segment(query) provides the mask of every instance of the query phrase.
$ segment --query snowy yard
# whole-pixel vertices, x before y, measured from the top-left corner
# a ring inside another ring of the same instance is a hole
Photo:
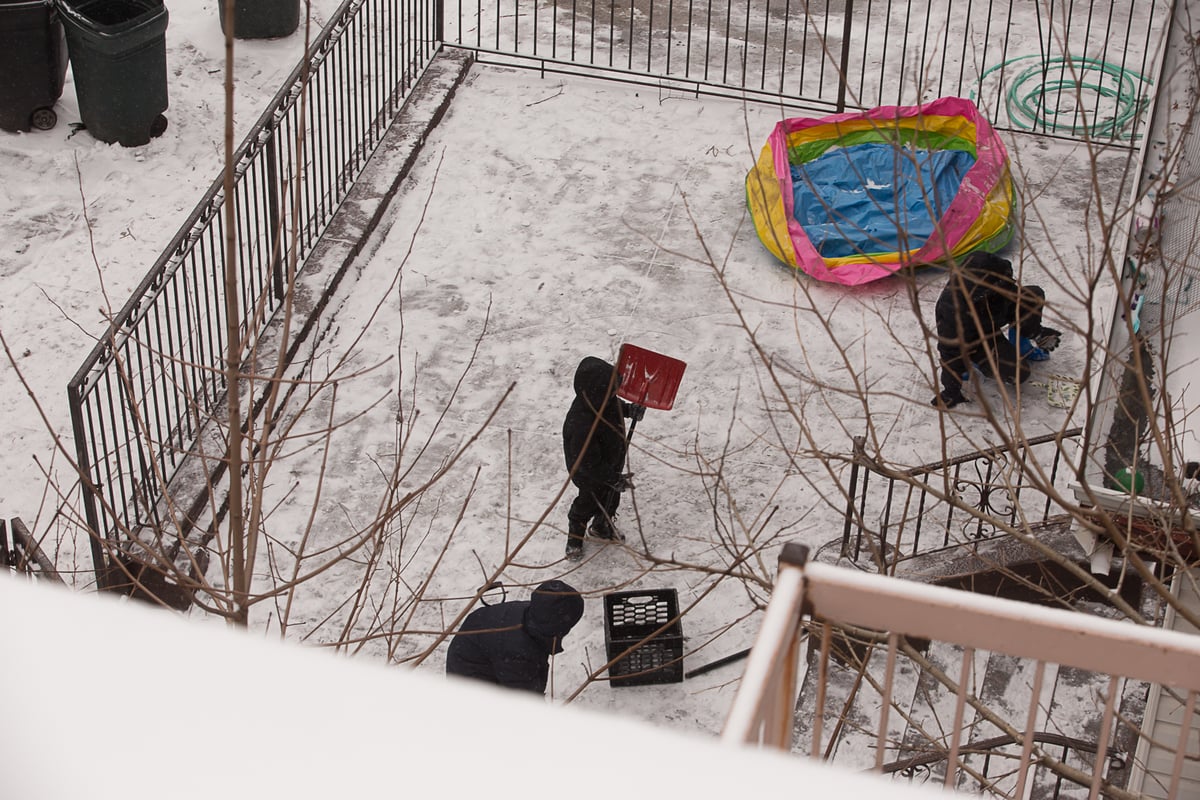
[[[745,219],[742,180],[778,111],[729,101],[698,100],[587,80],[540,79],[532,73],[475,67],[427,144],[417,168],[334,313],[334,333],[314,353],[318,378],[344,356],[334,408],[328,390],[299,428],[319,432],[328,418],[341,426],[279,469],[271,499],[277,554],[298,546],[317,502],[310,552],[334,545],[378,519],[391,472],[405,473],[400,492],[424,483],[463,442],[479,437],[422,501],[393,517],[366,607],[351,626],[366,652],[421,659],[432,637],[394,634],[401,628],[438,632],[495,571],[519,598],[529,584],[560,576],[588,594],[589,610],[554,667],[555,697],[570,697],[605,660],[602,594],[624,588],[673,588],[680,592],[688,669],[748,647],[756,628],[753,608],[766,597],[776,545],[794,539],[817,547],[841,536],[843,458],[854,436],[873,428],[886,457],[916,465],[992,443],[977,404],[945,422],[928,404],[933,393],[926,344],[905,283],[898,279],[851,290],[799,280],[767,255]],[[649,411],[638,427],[630,460],[638,486],[618,516],[627,547],[592,545],[578,567],[562,560],[566,504],[560,430],[575,366],[587,354],[614,360],[623,341],[683,359],[689,366],[672,412]],[[1061,297],[1086,264],[1089,162],[1080,146],[1010,137],[1010,151],[1027,204],[1023,245],[1025,277]],[[719,729],[738,669],[731,666],[679,684],[639,689],[586,688],[577,701],[709,732]],[[289,634],[323,642],[344,635],[346,598],[363,576],[362,564],[346,561],[317,586],[300,590],[288,616]],[[1020,414],[1030,436],[1076,424],[1032,387]],[[1080,374],[1083,346],[1077,336],[1038,371]],[[931,269],[915,279],[921,313],[928,317],[946,276]],[[1118,184],[1126,155],[1118,151],[1099,158],[1099,178],[1106,187]],[[1051,315],[1065,330],[1086,324],[1084,307],[1058,303]],[[775,369],[779,392],[752,351],[747,328]],[[281,609],[262,607],[258,623],[272,628]],[[439,669],[443,652],[434,650],[421,667]],[[415,610],[407,604],[412,591],[426,600]],[[745,582],[721,577],[724,570],[752,577]],[[280,556],[278,581],[291,563]]]
[[[870,433],[890,462],[917,464],[992,444],[978,401],[947,417],[929,407],[935,377],[922,327],[946,278],[939,269],[923,270],[910,285],[897,277],[851,290],[800,279],[765,252],[745,215],[743,180],[780,110],[597,81],[476,66],[427,143],[414,173],[336,299],[328,336],[313,346],[311,377],[325,383],[272,474],[266,527],[272,540],[257,562],[263,588],[288,576],[302,539],[313,566],[350,540],[371,541],[376,559],[365,549],[284,599],[256,607],[253,627],[275,633],[284,614],[289,637],[315,643],[340,641],[374,659],[418,660],[486,579],[497,571],[514,598],[525,599],[528,585],[559,576],[587,594],[588,610],[553,667],[554,694],[663,724],[715,733],[734,693],[736,665],[666,687],[614,689],[584,679],[606,661],[601,596],[623,588],[675,588],[683,608],[688,670],[750,646],[780,543],[797,540],[818,547],[841,536],[843,463],[854,436]],[[81,586],[89,583],[85,540],[68,536],[52,517],[61,500],[40,476],[45,469],[64,493],[74,484],[45,427],[50,424],[70,451],[65,382],[217,171],[220,154],[220,39],[211,2],[173,11],[169,36],[172,102],[165,136],[128,151],[69,134],[72,100],[68,83],[55,132],[0,139],[6,177],[0,188],[0,333],[46,417],[44,424],[9,364],[2,372],[5,456],[0,462],[0,512],[25,519]],[[1095,220],[1127,196],[1127,149],[1094,152],[1062,140],[1006,135],[1022,205],[1022,230],[1006,254],[1051,298],[1050,324],[1072,332],[1050,362],[1035,366],[1035,380],[1084,372],[1084,335],[1104,336],[1107,317],[1093,319],[1078,286],[1105,244]],[[684,360],[689,365],[673,411],[649,411],[636,430],[630,460],[638,488],[625,496],[618,521],[626,546],[592,544],[578,566],[562,561],[567,494],[560,433],[575,365],[587,354],[613,359],[626,341]],[[242,103],[257,108],[271,96],[297,53],[296,38],[241,46]],[[1078,424],[1031,387],[1018,414],[1030,437]],[[418,502],[393,511],[385,503],[425,483],[467,442],[470,446]],[[421,660],[421,670],[441,671],[444,646]],[[243,111],[241,131],[257,116]]]

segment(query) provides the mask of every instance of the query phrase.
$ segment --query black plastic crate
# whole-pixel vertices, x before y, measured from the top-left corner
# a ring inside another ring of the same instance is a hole
[[[682,682],[683,678],[683,639],[681,622],[678,618],[677,592],[673,589],[620,591],[605,595],[605,635],[608,661],[629,652],[609,667],[610,685],[615,686],[634,686]],[[662,632],[640,645],[641,641],[661,628]]]

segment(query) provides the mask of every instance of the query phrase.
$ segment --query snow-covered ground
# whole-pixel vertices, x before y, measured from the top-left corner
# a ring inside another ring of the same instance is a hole
[[[841,536],[842,457],[870,425],[892,460],[913,465],[985,444],[991,429],[975,404],[948,424],[928,404],[933,391],[919,315],[929,318],[945,274],[925,271],[915,281],[917,309],[903,280],[883,281],[853,290],[800,280],[766,254],[745,217],[741,182],[779,112],[729,101],[700,101],[602,82],[542,78],[533,73],[476,67],[426,146],[421,160],[336,311],[335,335],[321,344],[322,363],[352,351],[343,373],[382,365],[339,386],[336,408],[319,402],[304,429],[318,429],[317,419],[347,420],[347,425],[284,468],[271,499],[282,547],[295,547],[308,527],[318,466],[328,459],[310,550],[337,542],[375,519],[400,442],[412,436],[398,460],[411,472],[401,486],[419,485],[458,446],[480,431],[477,441],[418,508],[409,507],[388,530],[387,562],[405,566],[390,578],[421,589],[428,601],[407,624],[418,630],[437,630],[494,571],[517,588],[560,576],[589,594],[590,609],[555,666],[556,697],[570,696],[604,660],[603,594],[625,588],[675,588],[683,605],[688,669],[750,646],[763,586],[721,578],[704,570],[735,570],[769,582],[777,544],[794,539],[817,547]],[[623,341],[682,359],[689,364],[673,411],[649,411],[636,430],[630,462],[638,486],[619,516],[628,547],[588,548],[593,556],[577,567],[562,561],[567,494],[560,433],[575,365],[586,354],[615,359]],[[1027,198],[1024,252],[1047,258],[1051,241],[1059,248],[1046,266],[1029,256],[1025,275],[1061,297],[1089,260],[1083,230],[1089,161],[1075,144],[1010,138],[1014,167]],[[720,726],[736,666],[676,684],[646,689],[586,688],[577,701],[713,732]],[[290,612],[291,631],[321,641],[340,635],[338,580],[353,586],[362,569],[345,563],[321,589],[301,590]],[[359,632],[383,637],[365,647],[396,659],[422,658],[430,636],[389,637],[399,624],[386,613],[358,621]],[[1031,388],[1020,422],[1032,436],[1068,425],[1066,414]],[[1075,338],[1037,371],[1080,374],[1082,342]],[[372,590],[372,609],[393,608],[404,595],[381,574]],[[1065,330],[1085,324],[1084,307],[1063,301],[1051,315]],[[1115,152],[1098,164],[1104,185],[1118,183],[1125,155]],[[778,390],[753,352],[748,330],[775,368]],[[272,626],[279,608],[261,609],[260,622]],[[422,664],[436,668],[442,655],[434,651]]]
[[[253,626],[276,632],[283,614],[291,636],[320,644],[359,637],[350,649],[439,672],[443,655],[426,631],[442,631],[485,580],[498,573],[513,597],[525,598],[528,585],[559,576],[586,592],[589,609],[554,666],[553,696],[706,733],[718,730],[736,683],[736,665],[666,686],[614,689],[584,680],[606,661],[601,597],[612,590],[673,588],[679,593],[689,669],[750,646],[778,544],[793,540],[819,546],[841,536],[841,475],[852,437],[870,431],[889,460],[913,465],[992,442],[978,402],[946,418],[930,407],[934,377],[922,326],[946,277],[936,269],[920,273],[911,285],[895,278],[852,290],[799,279],[765,252],[745,217],[743,179],[780,110],[580,79],[477,66],[429,141],[410,179],[335,302],[330,333],[314,350],[314,377],[338,370],[337,402],[327,388],[298,428],[317,432],[333,419],[331,436],[303,436],[275,467],[267,498],[269,535],[257,566],[264,586],[290,570],[287,553],[304,539],[312,567],[355,536],[378,545],[376,562],[347,559],[284,601],[258,606]],[[56,131],[0,138],[6,180],[0,185],[0,332],[51,427],[67,438],[66,380],[219,169],[221,38],[212,1],[173,12],[168,35],[171,104],[165,136],[132,151],[69,135],[74,105],[68,83]],[[681,358],[689,365],[673,411],[650,411],[638,427],[629,464],[638,484],[619,516],[627,546],[592,547],[579,566],[562,562],[566,502],[560,432],[575,364],[586,354],[614,359],[623,341]],[[1007,253],[1052,299],[1051,324],[1075,332],[1035,376],[1081,374],[1089,308],[1077,295],[1081,274],[1097,257],[1095,185],[1109,206],[1121,199],[1126,150],[1094,154],[1065,141],[1006,136],[1023,200],[1023,234]],[[1,370],[5,455],[0,461],[0,514],[22,517],[39,534],[56,530],[43,469],[70,488],[48,431],[8,363]],[[298,57],[298,36],[282,42],[238,44],[243,131]],[[402,493],[425,482],[478,431],[478,437],[431,490],[372,530],[390,486]],[[1031,389],[1019,416],[1032,436],[1074,424]],[[88,581],[84,541],[51,537],[46,547]],[[362,584],[367,588],[354,621],[344,605]]]

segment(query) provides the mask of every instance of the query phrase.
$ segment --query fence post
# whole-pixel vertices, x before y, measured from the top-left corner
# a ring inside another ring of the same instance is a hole
[[[854,4],[853,0],[846,0],[845,5],[842,38],[842,43],[839,67],[839,82],[836,109],[838,113],[844,112],[846,107],[846,100],[851,39]]]

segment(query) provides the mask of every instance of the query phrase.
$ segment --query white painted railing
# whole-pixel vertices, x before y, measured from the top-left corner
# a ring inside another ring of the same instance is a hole
[[[1166,797],[1179,799],[1184,760],[1198,758],[1186,748],[1200,684],[1200,637],[1177,632],[933,586],[807,561],[807,548],[788,544],[781,555],[778,579],[721,738],[725,741],[791,749],[798,687],[799,644],[803,630],[815,626],[821,638],[811,750],[813,757],[820,757],[831,631],[834,626],[851,626],[882,632],[887,638],[887,666],[878,682],[882,696],[875,747],[875,769],[880,769],[889,744],[887,736],[892,687],[902,636],[953,644],[963,649],[962,667],[956,683],[955,714],[947,745],[945,786],[954,787],[963,765],[959,751],[966,748],[964,723],[969,669],[976,649],[1035,660],[1033,689],[1023,732],[1014,731],[1012,744],[1023,746],[1014,786],[1002,792],[1017,799],[1026,796],[1030,766],[1036,762],[1034,748],[1042,681],[1047,665],[1073,667],[1109,677],[1091,771],[1076,775],[1073,780],[1090,784],[1090,796],[1137,797],[1138,793],[1105,784],[1104,771],[1117,714],[1118,682],[1122,679],[1140,680],[1179,693],[1187,706]]]

